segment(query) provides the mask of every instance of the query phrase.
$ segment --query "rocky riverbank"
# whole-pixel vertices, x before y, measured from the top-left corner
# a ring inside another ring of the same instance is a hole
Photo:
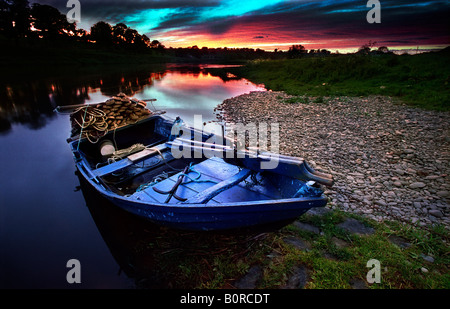
[[[392,220],[399,220],[423,226],[434,224],[443,224],[448,229],[450,225],[450,113],[430,111],[405,106],[388,97],[374,96],[362,98],[358,97],[338,97],[328,98],[294,97],[281,92],[253,92],[225,100],[217,109],[219,113],[218,117],[229,123],[279,123],[280,133],[279,153],[305,158],[314,167],[320,171],[331,173],[335,180],[334,186],[325,190],[330,200],[327,207],[334,208],[366,216],[377,221]]]

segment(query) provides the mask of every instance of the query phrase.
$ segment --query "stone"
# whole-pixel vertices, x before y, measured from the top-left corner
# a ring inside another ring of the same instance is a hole
[[[386,202],[383,200],[378,200],[374,202],[376,203],[375,204],[380,206],[385,207],[387,206]]]
[[[354,289],[368,289],[368,288],[365,281],[361,279],[357,278],[353,278],[355,279],[351,279],[349,283],[353,290]]]
[[[327,208],[321,207],[316,207],[311,209],[306,213],[308,214],[321,217],[331,212],[332,212],[332,210]]]
[[[422,258],[422,259],[430,263],[434,263],[434,258],[430,256],[422,254],[420,255]]]
[[[402,183],[400,181],[396,181],[392,184],[397,187],[402,187]]]
[[[365,225],[361,222],[355,219],[351,218],[348,218],[337,226],[351,233],[353,233],[361,235],[367,235],[372,234],[376,231],[371,227],[369,227]]]
[[[436,194],[441,197],[446,197],[450,195],[450,192],[448,191],[438,191]]]
[[[301,265],[300,266],[296,266],[292,269],[287,281],[285,285],[280,288],[282,289],[303,289],[308,281],[308,270],[305,266]]]
[[[435,180],[441,177],[442,176],[436,175],[428,175],[430,176],[426,176],[425,179],[428,180]]]
[[[292,225],[299,229],[304,231],[311,232],[315,234],[320,234],[320,229],[315,226],[310,224],[297,221],[295,221]]]
[[[298,249],[302,250],[303,251],[308,251],[310,250],[310,246],[309,243],[303,240],[296,237],[288,236],[290,237],[285,237],[283,240],[284,242],[293,246]]]
[[[388,240],[392,243],[393,243],[399,247],[403,249],[409,248],[412,244],[408,242],[408,241],[401,237],[394,235],[392,235],[388,237]]]
[[[412,189],[422,188],[426,186],[425,183],[421,182],[413,182],[415,183],[411,183],[409,187]]]
[[[342,249],[350,246],[350,244],[345,241],[341,239],[336,237],[332,237],[331,240],[331,241],[338,249]]]
[[[257,283],[261,280],[263,273],[261,266],[257,265],[253,265],[249,270],[246,275],[245,275],[236,281],[235,280],[234,286],[238,289],[255,289],[257,285]]]
[[[398,169],[396,169],[395,172],[400,175],[403,176],[405,174],[404,170]]]
[[[433,216],[436,217],[440,218],[444,216],[443,215],[441,211],[436,209],[432,209],[428,211],[428,214]]]

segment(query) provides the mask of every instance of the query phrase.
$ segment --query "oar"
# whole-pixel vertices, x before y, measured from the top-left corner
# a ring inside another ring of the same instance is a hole
[[[205,143],[192,140],[176,140],[173,142],[168,142],[167,144],[173,147],[177,147],[181,146],[189,148],[194,151],[199,151],[203,153],[205,150],[209,152],[216,153],[222,158],[228,158],[227,154],[231,152],[233,153],[232,158],[244,159],[242,162],[246,167],[258,172],[267,170],[260,166],[260,162],[276,160],[277,164],[271,171],[275,173],[284,175],[304,180],[313,180],[327,186],[332,186],[334,181],[332,175],[327,174],[316,171],[308,165],[306,161],[300,158],[293,157],[266,152],[259,153],[254,151],[244,150],[239,150],[227,146]],[[246,160],[245,158],[257,160]],[[213,146],[217,148],[212,148]]]

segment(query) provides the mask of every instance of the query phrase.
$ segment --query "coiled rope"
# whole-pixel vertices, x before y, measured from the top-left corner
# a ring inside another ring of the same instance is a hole
[[[83,133],[90,142],[94,144],[98,142],[100,138],[107,134],[109,125],[108,126],[106,113],[100,109],[88,106],[84,106],[77,109],[71,113],[75,122],[80,128],[80,135],[79,140],[81,140]],[[84,108],[84,115],[82,119],[82,123],[81,124],[75,115],[83,110]],[[94,136],[93,132],[98,132]]]
[[[143,144],[137,143],[127,148],[114,151],[112,155],[108,160],[109,164],[111,159],[112,163],[113,162],[120,160],[132,154],[143,150],[147,148]]]

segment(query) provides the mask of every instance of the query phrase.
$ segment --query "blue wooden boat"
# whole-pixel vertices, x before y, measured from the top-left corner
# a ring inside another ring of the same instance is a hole
[[[209,231],[250,227],[294,220],[313,207],[324,207],[328,201],[320,186],[332,186],[332,176],[314,171],[303,159],[279,155],[277,168],[263,169],[261,162],[267,162],[274,158],[275,154],[238,149],[236,147],[210,143],[213,134],[206,133],[187,127],[178,120],[171,119],[160,113],[154,113],[144,119],[106,132],[95,142],[81,135],[68,139],[78,171],[96,191],[122,209],[158,224],[177,229]],[[190,151],[191,156],[176,157],[174,150]],[[113,149],[112,157],[104,154],[108,147]],[[184,133],[180,139],[181,132],[191,132],[189,140]],[[174,125],[177,125],[179,134],[174,136]]]

